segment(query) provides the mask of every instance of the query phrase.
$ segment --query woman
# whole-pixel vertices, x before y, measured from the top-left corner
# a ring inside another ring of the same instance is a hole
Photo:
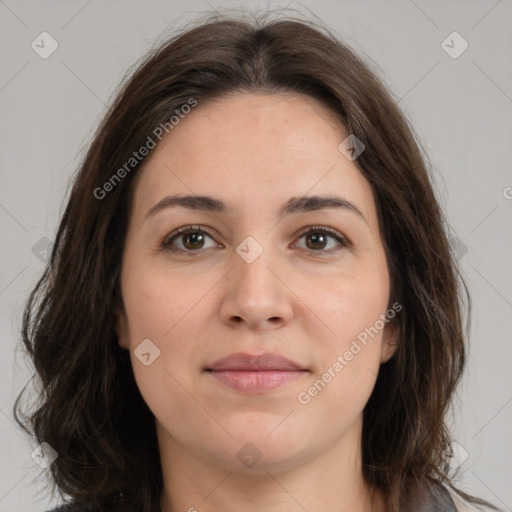
[[[466,289],[450,253],[445,224],[414,134],[389,93],[354,53],[325,30],[295,20],[254,21],[219,16],[174,37],[146,59],[126,83],[99,128],[77,176],[59,228],[49,266],[31,296],[25,312],[23,338],[41,381],[41,406],[18,421],[42,443],[41,452],[49,461],[53,485],[72,505],[64,510],[210,511],[217,510],[456,511],[456,492],[474,504],[492,505],[454,489],[449,471],[452,441],[444,419],[466,361],[461,307]]]

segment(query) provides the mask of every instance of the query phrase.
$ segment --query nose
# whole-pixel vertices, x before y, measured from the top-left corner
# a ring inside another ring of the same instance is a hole
[[[233,257],[234,268],[226,277],[224,292],[220,309],[222,320],[226,323],[239,328],[244,324],[252,330],[270,330],[280,328],[289,323],[294,313],[293,302],[295,295],[287,285],[283,265],[279,265],[276,258],[271,257],[271,251],[264,250],[255,260],[250,263],[242,258],[238,253],[234,252]]]

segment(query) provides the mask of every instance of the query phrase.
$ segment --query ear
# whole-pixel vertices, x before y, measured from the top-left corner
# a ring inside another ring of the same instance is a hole
[[[383,335],[381,345],[381,363],[384,363],[391,359],[395,353],[397,349],[399,341],[399,323],[395,320],[390,320],[385,326],[383,331]]]
[[[114,308],[115,322],[115,329],[118,341],[118,345],[122,348],[129,350],[129,333],[127,319],[126,314],[122,305],[117,304]]]

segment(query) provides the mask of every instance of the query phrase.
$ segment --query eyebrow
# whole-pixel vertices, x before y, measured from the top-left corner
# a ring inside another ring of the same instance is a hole
[[[288,215],[309,212],[329,208],[345,209],[355,214],[359,217],[368,225],[368,221],[357,206],[348,200],[334,195],[324,196],[313,195],[313,196],[292,197],[286,203],[282,205],[278,212],[279,217]],[[231,213],[232,207],[220,199],[209,196],[201,195],[188,195],[184,196],[176,195],[172,195],[164,198],[148,210],[145,216],[146,218],[168,208],[177,206],[194,210],[222,214]]]

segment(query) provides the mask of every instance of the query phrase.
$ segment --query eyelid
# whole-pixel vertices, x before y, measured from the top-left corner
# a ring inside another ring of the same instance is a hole
[[[181,235],[186,233],[199,231],[207,234],[210,238],[215,239],[214,235],[205,226],[197,225],[187,225],[176,229],[169,234],[165,236],[161,244],[161,247],[168,250],[173,250],[170,246],[171,241],[177,238]],[[185,251],[191,253],[195,251]],[[176,251],[180,251],[177,248]]]
[[[351,245],[351,244],[347,237],[341,233],[336,229],[326,225],[315,225],[311,226],[307,226],[300,231],[297,236],[300,238],[305,234],[312,232],[321,232],[329,235],[337,239],[341,243],[347,246]]]
[[[307,226],[300,231],[297,236],[297,242],[294,242],[294,245],[305,235],[309,233],[323,233],[333,238],[338,242],[338,246],[328,249],[314,250],[300,247],[299,249],[307,252],[309,256],[320,258],[325,257],[327,258],[333,255],[337,254],[341,251],[352,247],[352,244],[348,238],[336,229],[325,225],[315,225],[311,226]]]
[[[201,250],[193,251],[185,251],[181,249],[172,248],[171,242],[183,234],[196,231],[203,232],[215,241],[215,237],[207,227],[199,225],[187,225],[176,229],[164,238],[161,244],[162,249],[179,252],[181,251],[190,254],[202,252]],[[301,238],[306,234],[312,232],[320,232],[328,235],[337,240],[341,247],[351,247],[352,245],[349,239],[337,230],[329,226],[323,225],[313,225],[302,228],[296,236],[299,240]],[[333,252],[333,248],[329,250],[317,250],[319,251],[310,250],[311,253],[326,254]]]

